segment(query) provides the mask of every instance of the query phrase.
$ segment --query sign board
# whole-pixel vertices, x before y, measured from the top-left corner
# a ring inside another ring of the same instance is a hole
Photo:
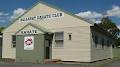
[[[24,50],[33,50],[34,48],[34,36],[25,36],[24,39]]]
[[[64,14],[61,12],[57,13],[55,13],[43,15],[33,16],[20,18],[19,21],[22,22],[28,21],[39,20],[49,19],[56,18],[63,17]]]
[[[21,34],[37,34],[39,32],[36,30],[25,30],[21,31]]]

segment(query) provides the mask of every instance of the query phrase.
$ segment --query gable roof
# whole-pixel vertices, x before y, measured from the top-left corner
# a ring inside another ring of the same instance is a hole
[[[15,33],[15,35],[28,26],[31,26],[39,30],[40,31],[44,32],[45,33],[52,33],[52,32],[45,28],[40,26],[38,27],[35,25],[31,23],[29,23],[27,24]]]
[[[52,5],[47,3],[40,0],[41,1],[39,1],[36,3],[29,9],[23,14],[12,21],[11,20],[11,24],[6,27],[7,28],[2,31],[3,32],[5,30],[16,21],[24,15],[31,10],[33,9],[31,8],[33,8],[40,3],[50,7],[55,9],[58,10],[59,10],[69,15],[79,19],[87,22],[93,25],[96,24],[94,22],[87,20],[74,14],[70,12],[64,10],[56,7]]]
[[[115,39],[115,38],[111,33],[104,29],[102,29],[104,28],[98,25],[99,24],[94,24],[94,26],[91,26],[91,28],[102,33],[107,36],[113,39],[114,41]]]
[[[41,3],[52,8],[59,10],[67,14],[79,19],[87,22],[91,24],[94,24],[94,22],[87,20],[84,18],[80,17],[76,15],[71,12],[69,12],[60,8],[59,8],[55,6],[42,1],[39,1],[39,2],[35,4],[35,6],[40,3]]]

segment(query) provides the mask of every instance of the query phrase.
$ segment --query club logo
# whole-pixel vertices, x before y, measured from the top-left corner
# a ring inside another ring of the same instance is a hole
[[[31,38],[27,39],[26,38],[25,44],[28,46],[32,44],[33,43]]]

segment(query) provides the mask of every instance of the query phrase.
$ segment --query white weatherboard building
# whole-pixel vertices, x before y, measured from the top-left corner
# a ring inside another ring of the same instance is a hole
[[[7,28],[3,31],[3,41],[2,58],[8,58],[15,59],[17,63],[18,62],[38,62],[42,63],[44,60],[45,59],[58,59],[62,61],[70,61],[87,62],[91,62],[105,59],[112,58],[112,42],[113,38],[112,37],[109,33],[104,30],[99,26],[94,23],[87,21],[79,17],[60,9],[42,2],[39,2],[36,4],[29,10],[17,19]]]

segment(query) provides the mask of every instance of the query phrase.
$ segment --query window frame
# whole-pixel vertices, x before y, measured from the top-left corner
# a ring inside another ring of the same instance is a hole
[[[107,47],[110,47],[110,40],[107,40]]]
[[[16,46],[16,35],[12,35],[12,48],[15,48]]]
[[[95,46],[97,49],[98,45],[98,36],[96,34],[94,37]]]
[[[64,32],[62,31],[58,32],[56,32],[54,33],[55,37],[55,47],[62,47],[64,46]],[[59,39],[57,39],[56,34],[58,33],[62,33],[62,37]],[[63,44],[59,46],[57,44],[57,42],[61,42]],[[61,40],[61,38],[62,38],[62,39]]]
[[[105,45],[105,39],[103,38],[101,38],[101,43],[103,49]]]

